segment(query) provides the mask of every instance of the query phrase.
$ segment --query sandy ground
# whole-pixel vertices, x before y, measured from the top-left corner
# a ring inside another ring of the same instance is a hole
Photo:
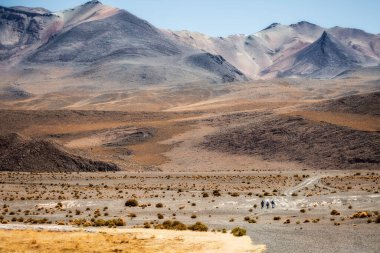
[[[34,226],[0,225],[0,248],[1,252],[95,252],[158,252],[173,253],[177,252],[212,253],[222,252],[251,253],[257,253],[264,252],[265,248],[263,245],[253,246],[249,237],[235,237],[228,233],[224,234],[220,233],[180,231],[138,229],[78,229],[70,227],[46,225]]]

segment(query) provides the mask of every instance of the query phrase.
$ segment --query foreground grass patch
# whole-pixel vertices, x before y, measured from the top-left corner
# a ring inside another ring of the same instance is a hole
[[[82,231],[62,232],[23,230],[0,230],[0,252],[5,253],[37,253],[74,252],[80,253],[95,252],[103,253],[114,252],[136,253],[171,252],[192,252],[196,253],[205,252],[234,252],[238,253],[247,252],[261,253],[265,248],[265,246],[253,246],[250,239],[246,237],[237,238],[229,234],[205,232],[182,231],[134,229],[122,230],[107,229],[91,233]]]

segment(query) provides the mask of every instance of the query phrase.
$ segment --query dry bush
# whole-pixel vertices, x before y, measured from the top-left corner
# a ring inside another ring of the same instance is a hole
[[[245,236],[246,234],[246,229],[238,227],[236,227],[232,229],[231,233],[235,236],[239,237],[241,236]]]
[[[195,231],[199,231],[204,232],[208,231],[208,229],[207,225],[204,224],[200,222],[196,222],[195,224],[188,227],[189,230]]]
[[[135,199],[130,199],[125,202],[125,206],[130,207],[134,207],[138,206],[138,201]]]
[[[179,221],[175,221],[167,220],[168,221],[164,221],[162,224],[158,224],[153,228],[157,229],[161,229],[176,230],[187,230],[187,226]]]
[[[134,213],[130,213],[129,212],[128,217],[133,218],[134,218],[138,216]]]
[[[370,212],[366,211],[360,211],[356,213],[355,213],[350,217],[353,218],[368,218],[372,216],[372,214]]]
[[[221,196],[220,190],[213,190],[213,194],[212,192],[213,196],[217,197]]]

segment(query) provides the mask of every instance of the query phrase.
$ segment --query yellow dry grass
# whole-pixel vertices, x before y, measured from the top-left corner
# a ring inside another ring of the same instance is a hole
[[[129,253],[151,253],[155,252],[170,253],[179,252],[183,253],[190,252],[235,252],[239,253],[246,252],[254,252],[259,253],[264,251],[265,246],[252,246],[248,237],[236,238],[229,234],[221,234],[198,232],[178,231],[149,230],[133,232],[119,232],[115,231],[99,232],[92,233],[79,231],[75,232],[53,232],[49,231],[17,230],[0,230],[0,252],[5,253],[55,253],[62,252],[93,253],[97,252],[102,253],[112,252]]]
[[[63,134],[83,132],[88,131],[101,130],[105,130],[111,128],[121,127],[122,126],[129,125],[124,122],[120,122],[114,121],[109,122],[105,121],[106,122],[94,122],[75,124],[68,124],[65,122],[60,122],[56,124],[50,124],[52,125],[44,124],[37,124],[30,127],[22,131],[22,134],[29,136],[32,136],[46,134]]]
[[[359,130],[366,131],[380,131],[380,117],[368,115],[363,115],[347,113],[328,112],[310,111],[296,111],[288,114],[289,115],[299,115],[305,118],[313,121],[322,122],[326,122],[337,125],[344,126]]]

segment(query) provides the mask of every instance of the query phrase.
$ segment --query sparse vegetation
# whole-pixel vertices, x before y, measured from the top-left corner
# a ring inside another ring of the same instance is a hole
[[[153,228],[157,229],[161,229],[178,230],[187,230],[187,226],[184,224],[178,221],[174,221],[168,220],[166,222],[165,220],[162,224],[158,224]]]

